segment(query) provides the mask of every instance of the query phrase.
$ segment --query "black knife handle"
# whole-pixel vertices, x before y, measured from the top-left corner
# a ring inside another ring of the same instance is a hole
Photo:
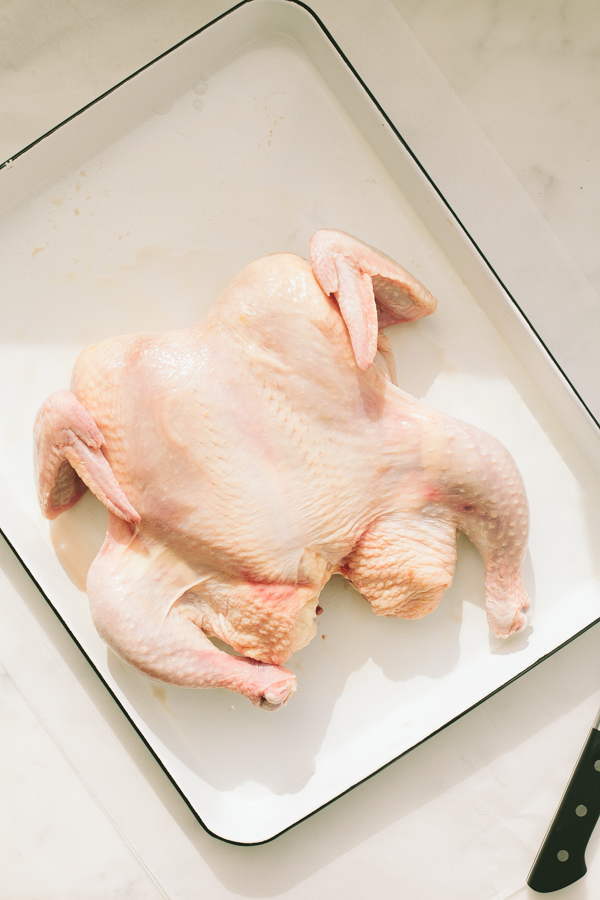
[[[600,814],[600,731],[592,728],[559,806],[527,879],[527,883],[533,890],[543,893],[552,892],[568,886],[586,874],[585,851]]]

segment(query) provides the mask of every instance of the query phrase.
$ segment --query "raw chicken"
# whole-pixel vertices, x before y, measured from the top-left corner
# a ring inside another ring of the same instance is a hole
[[[76,363],[70,390],[53,393],[40,409],[35,426],[37,481],[42,511],[51,519],[73,506],[88,486],[110,511],[107,537],[89,572],[87,585],[92,616],[100,635],[120,658],[150,677],[188,687],[226,687],[268,709],[280,708],[295,689],[296,679],[282,664],[314,636],[319,593],[333,573],[343,573],[380,615],[418,618],[433,610],[453,578],[458,529],[477,546],[485,564],[487,618],[493,633],[504,638],[525,626],[529,602],[520,579],[528,532],[528,509],[522,481],[512,457],[496,439],[478,429],[429,408],[395,386],[393,355],[381,327],[431,314],[437,300],[394,261],[343,232],[322,229],[310,241],[310,262],[288,252],[250,263],[223,292],[204,321],[186,330],[118,337],[85,349]],[[218,650],[210,636],[226,641],[241,657]]]

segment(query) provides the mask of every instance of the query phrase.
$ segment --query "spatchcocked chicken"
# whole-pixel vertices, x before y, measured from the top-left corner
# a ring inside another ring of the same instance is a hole
[[[524,627],[529,606],[521,576],[528,531],[528,507],[520,474],[507,450],[492,436],[424,405],[395,386],[394,360],[382,327],[430,315],[437,300],[403,268],[384,255],[341,231],[321,230],[310,241],[310,262],[286,252],[252,262],[227,286],[205,319],[187,330],[116,337],[85,349],[77,360],[70,389],[52,394],[39,410],[35,427],[37,485],[42,511],[51,520],[75,504],[88,487],[110,510],[106,539],[89,572],[87,586],[92,617],[99,634],[122,660],[154,679],[194,688],[225,687],[270,710],[282,707],[296,687],[296,678],[282,664],[315,635],[319,593],[334,572],[345,575],[379,615],[418,618],[433,610],[453,578],[458,530],[468,535],[485,562],[487,620],[493,633],[504,638]],[[219,637],[241,655],[225,653],[209,637]]]

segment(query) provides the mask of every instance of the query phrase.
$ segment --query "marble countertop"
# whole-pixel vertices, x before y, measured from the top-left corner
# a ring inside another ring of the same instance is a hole
[[[339,800],[268,845],[239,848],[210,838],[201,828],[47,608],[37,602],[36,591],[6,545],[0,543],[0,677],[1,731],[0,896],[15,900],[92,900],[96,898],[260,898],[401,897],[413,900],[522,900],[538,896],[524,887],[527,872],[600,703],[600,625],[592,629],[448,728]],[[380,0],[368,36],[375,41],[386,16],[402,17],[425,53],[435,76],[453,89],[464,118],[483,133],[517,189],[528,196],[600,299],[600,14],[592,0]],[[104,0],[100,4],[85,0],[15,0],[0,4],[0,158],[5,159],[228,6],[218,0]],[[600,895],[600,828],[587,849],[588,876],[556,897],[591,898]],[[26,600],[23,612],[10,602],[15,593]]]

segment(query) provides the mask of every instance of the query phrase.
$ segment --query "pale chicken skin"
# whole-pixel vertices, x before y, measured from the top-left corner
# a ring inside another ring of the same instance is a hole
[[[340,572],[352,582],[379,615],[419,618],[434,609],[453,578],[459,529],[474,542],[485,562],[487,620],[493,633],[504,638],[525,626],[530,604],[520,579],[528,532],[528,506],[522,481],[512,457],[494,437],[424,405],[395,386],[393,359],[383,326],[428,315],[435,309],[436,299],[398,264],[347,234],[323,229],[310,240],[310,262],[287,252],[251,262],[224,291],[206,318],[190,329],[113,338],[84,350],[76,363],[70,390],[53,393],[38,412],[35,430],[37,480],[42,511],[52,519],[78,501],[87,485],[110,509],[107,537],[90,570],[87,585],[92,617],[101,637],[125,662],[152,678],[188,687],[226,687],[269,709],[281,708],[295,688],[295,675],[282,665],[314,636],[319,594],[332,574]],[[219,637],[242,656],[221,652],[208,638]]]

